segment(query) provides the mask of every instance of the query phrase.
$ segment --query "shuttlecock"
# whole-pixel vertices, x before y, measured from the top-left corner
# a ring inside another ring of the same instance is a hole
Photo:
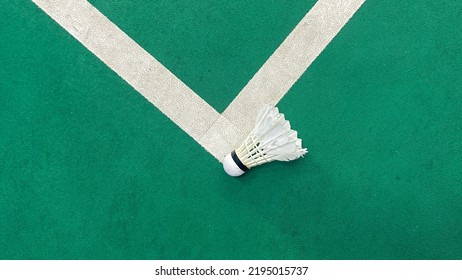
[[[241,146],[230,153],[223,159],[223,167],[227,174],[234,177],[242,175],[250,168],[269,162],[277,160],[280,161],[289,161],[297,159],[307,153],[307,149],[302,147],[302,141],[297,137],[297,132],[291,129],[290,124],[278,110],[278,108],[267,105],[262,108],[257,117],[255,127],[250,133],[244,141]]]

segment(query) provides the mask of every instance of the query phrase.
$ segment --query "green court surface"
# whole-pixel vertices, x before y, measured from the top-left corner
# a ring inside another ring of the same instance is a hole
[[[31,1],[3,0],[0,16],[0,259],[462,259],[462,1],[456,0],[397,2],[368,0],[307,70],[278,105],[311,152],[304,158],[290,163],[273,163],[258,167],[239,178],[228,177],[219,162],[74,38]],[[226,107],[314,4],[314,0],[245,1],[127,0],[114,1],[90,0],[92,4],[220,113]]]

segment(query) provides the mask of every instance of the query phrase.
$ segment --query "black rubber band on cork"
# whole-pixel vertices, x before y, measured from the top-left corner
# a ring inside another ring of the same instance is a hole
[[[231,156],[233,160],[240,169],[244,172],[245,172],[250,169],[246,167],[241,161],[236,154],[234,150],[231,152]]]

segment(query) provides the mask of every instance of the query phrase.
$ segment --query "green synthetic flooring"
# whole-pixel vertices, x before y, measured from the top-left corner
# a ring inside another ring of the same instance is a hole
[[[274,163],[256,168],[241,178],[230,178],[223,171],[220,163],[30,1],[3,0],[0,17],[0,259],[462,259],[462,2],[458,0],[395,2],[368,0],[281,101],[279,105],[310,151],[304,159],[288,163]],[[313,5],[316,1],[195,1],[91,0],[90,2],[189,86],[219,112],[223,110]]]

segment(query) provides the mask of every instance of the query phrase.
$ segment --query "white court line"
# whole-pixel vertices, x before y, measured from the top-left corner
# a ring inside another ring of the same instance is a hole
[[[237,141],[241,142],[252,129],[254,125],[254,120],[258,112],[255,108],[260,108],[265,104],[277,104],[312,63],[331,41],[361,6],[366,0],[319,0],[298,24],[295,28],[259,70],[222,114],[223,117],[231,121],[235,126],[239,127]]]
[[[220,161],[231,151],[252,128],[254,117],[262,104],[269,103],[276,105],[291,87],[352,16],[365,0],[319,0],[270,58],[243,89],[222,115],[217,112],[173,74],[89,3],[84,0],[32,0],[45,12],[128,83]]]
[[[194,139],[199,143],[208,130],[219,118],[220,114],[195,93],[173,74],[87,1],[83,0],[33,0],[37,5],[123,79]],[[210,149],[205,146],[206,151]]]

